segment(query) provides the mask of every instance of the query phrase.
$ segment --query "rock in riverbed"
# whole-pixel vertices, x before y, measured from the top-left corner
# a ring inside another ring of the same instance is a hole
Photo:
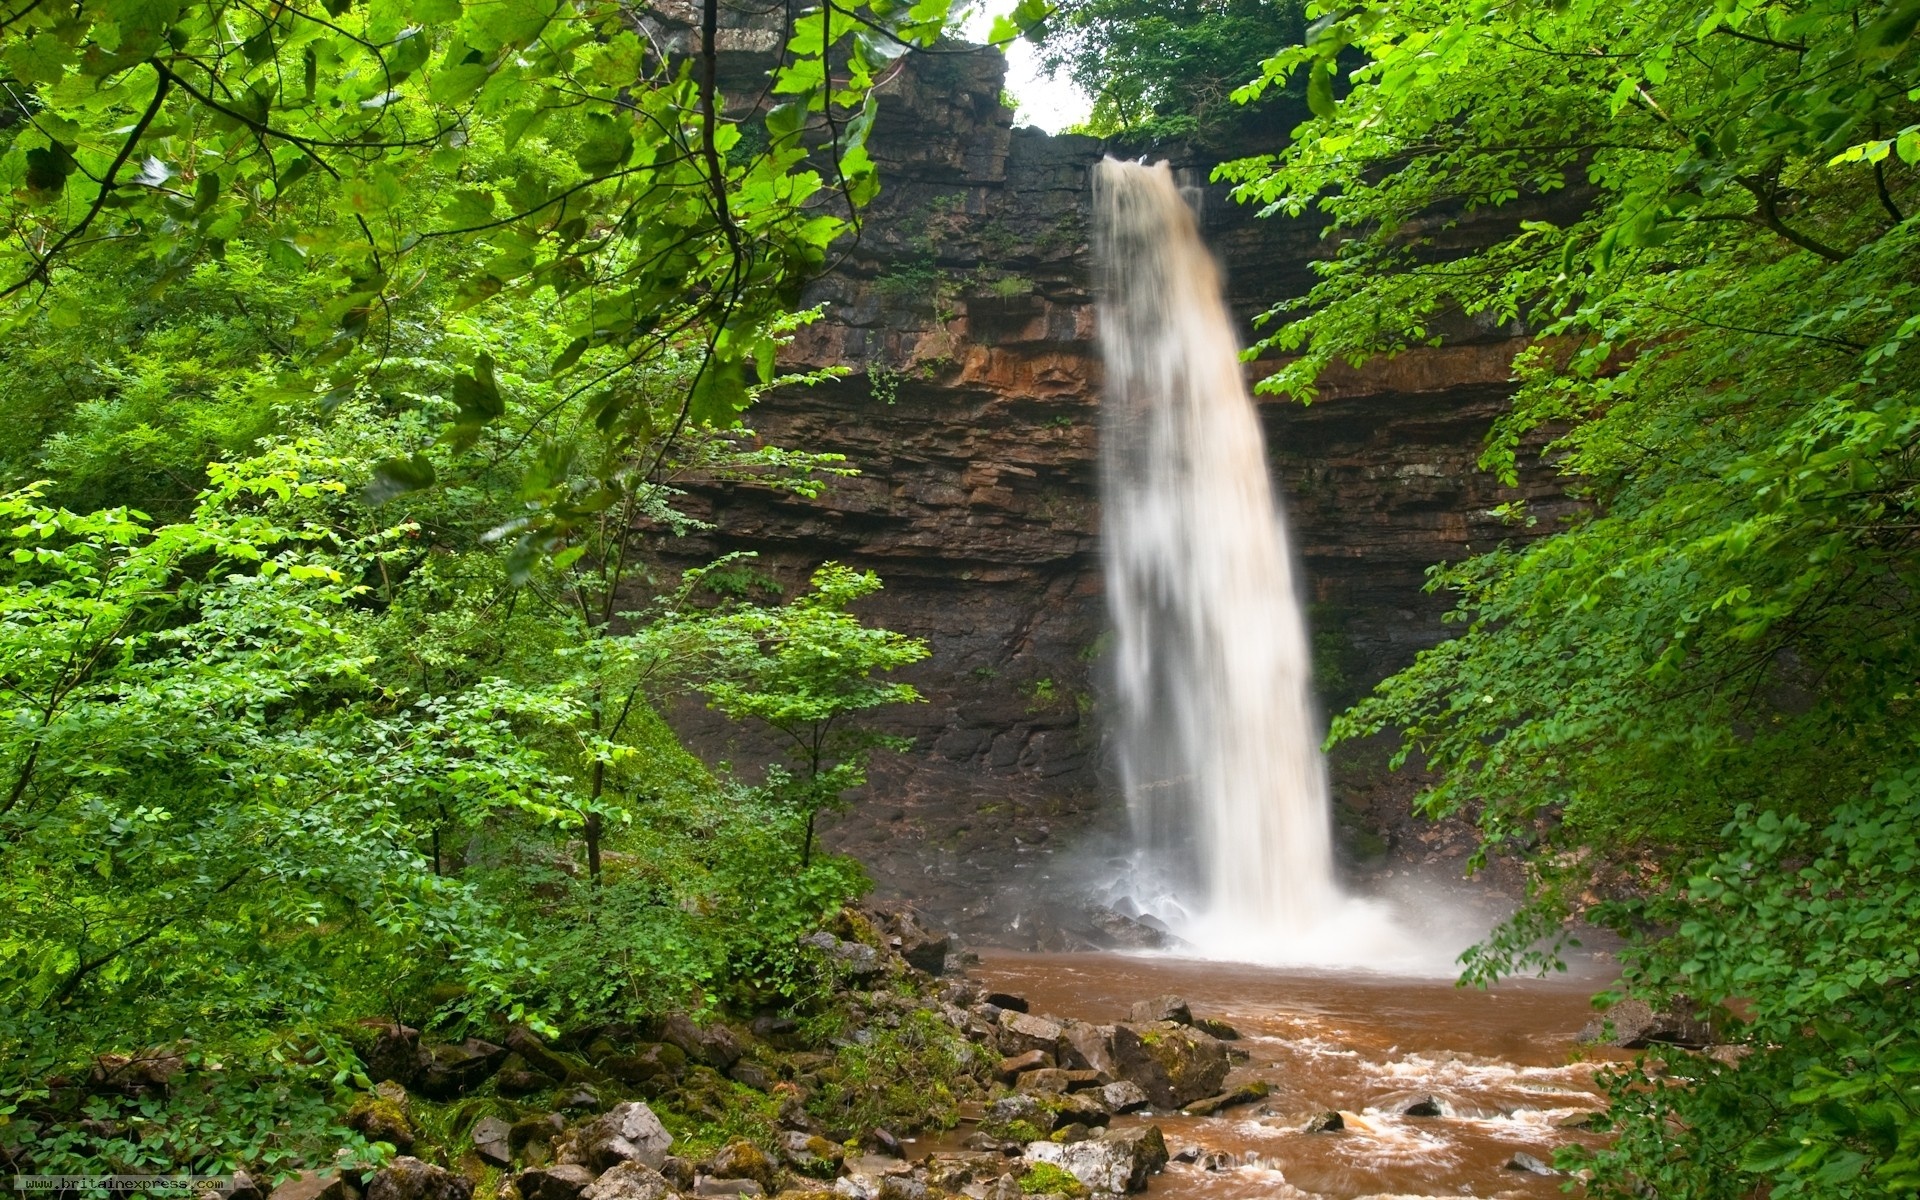
[[[1051,1163],[1067,1171],[1095,1193],[1131,1193],[1145,1190],[1149,1176],[1163,1170],[1169,1160],[1166,1144],[1158,1126],[1111,1132],[1069,1145],[1039,1141],[1028,1146],[1027,1155],[1030,1161]]]
[[[1158,1022],[1139,1028],[1117,1025],[1112,1039],[1118,1075],[1137,1084],[1157,1108],[1175,1109],[1217,1093],[1231,1068],[1225,1046],[1213,1037],[1189,1027],[1169,1022]]]

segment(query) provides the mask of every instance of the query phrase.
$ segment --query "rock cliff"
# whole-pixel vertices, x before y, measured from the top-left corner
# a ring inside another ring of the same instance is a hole
[[[861,471],[811,503],[742,484],[703,488],[697,501],[721,532],[692,546],[695,558],[733,549],[757,551],[755,567],[789,589],[826,557],[879,571],[887,585],[863,615],[931,642],[933,655],[912,674],[929,703],[887,714],[885,724],[915,740],[912,752],[877,761],[871,793],[827,830],[828,843],[861,856],[885,893],[910,897],[973,931],[1019,936],[1064,877],[1062,847],[1092,847],[1125,817],[1103,778],[1098,716],[1104,626],[1095,486],[1099,376],[1088,258],[1088,169],[1107,148],[1095,139],[1011,128],[997,51],[960,49],[914,57],[886,88],[870,146],[886,181],[857,238],[807,296],[826,312],[788,351],[794,367],[848,366],[845,380],[776,397],[752,414],[758,433],[774,443],[842,453]],[[1486,428],[1508,396],[1514,330],[1461,326],[1442,348],[1419,350],[1331,380],[1315,405],[1266,400],[1263,422],[1309,584],[1323,695],[1335,703],[1349,699],[1441,637],[1444,601],[1421,591],[1427,567],[1514,536],[1489,510],[1522,494],[1548,515],[1559,505],[1551,472],[1539,471],[1510,494],[1474,466]],[[1247,316],[1308,287],[1320,234],[1310,222],[1261,221],[1204,180],[1206,163],[1187,163],[1237,311]],[[1387,828],[1405,802],[1379,798],[1363,763],[1341,775],[1345,823]],[[752,759],[765,749],[736,743],[708,715],[679,714],[694,743],[715,756]]]

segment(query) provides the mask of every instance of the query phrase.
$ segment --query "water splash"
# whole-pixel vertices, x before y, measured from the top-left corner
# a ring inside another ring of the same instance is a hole
[[[1095,171],[1100,336],[1107,373],[1102,406],[1102,490],[1108,600],[1115,626],[1119,758],[1137,849],[1129,907],[1163,921],[1198,954],[1245,961],[1376,965],[1409,950],[1380,907],[1344,896],[1334,877],[1327,778],[1312,693],[1309,642],[1281,514],[1217,272],[1168,167],[1104,160]]]

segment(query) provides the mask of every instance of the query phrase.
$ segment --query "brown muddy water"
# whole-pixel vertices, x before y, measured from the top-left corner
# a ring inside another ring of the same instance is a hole
[[[1259,1078],[1273,1088],[1267,1100],[1206,1118],[1167,1114],[1119,1118],[1117,1125],[1144,1119],[1161,1126],[1174,1153],[1190,1146],[1226,1155],[1222,1169],[1176,1162],[1150,1184],[1156,1200],[1354,1200],[1395,1197],[1547,1197],[1560,1195],[1567,1178],[1539,1176],[1507,1166],[1517,1151],[1550,1163],[1559,1146],[1600,1139],[1559,1125],[1602,1106],[1593,1077],[1610,1053],[1576,1046],[1575,1036],[1592,1014],[1588,998],[1609,979],[1602,963],[1587,963],[1571,977],[1542,981],[1512,981],[1487,991],[1457,987],[1447,980],[1261,967],[1154,956],[990,954],[973,974],[994,988],[1028,997],[1033,1012],[1103,1023],[1125,1019],[1130,1003],[1170,992],[1188,999],[1196,1015],[1226,1020],[1238,1030],[1250,1061],[1237,1065],[1228,1086]],[[1336,1133],[1304,1133],[1308,1120],[1331,1109],[1342,1112],[1346,1128]],[[1445,1115],[1425,1118],[1398,1115],[1410,1101],[1425,1094],[1438,1099]]]

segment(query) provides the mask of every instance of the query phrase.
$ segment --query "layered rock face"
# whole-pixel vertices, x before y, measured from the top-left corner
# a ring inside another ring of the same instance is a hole
[[[777,396],[750,414],[758,433],[776,444],[844,454],[860,472],[811,502],[740,484],[701,489],[696,506],[719,530],[691,547],[695,558],[732,550],[755,550],[754,568],[790,591],[824,558],[879,571],[887,587],[862,610],[867,619],[927,639],[934,653],[909,676],[929,702],[885,714],[880,723],[915,740],[911,753],[877,759],[868,796],[826,828],[826,841],[865,860],[884,893],[909,897],[971,931],[1018,938],[1081,871],[1096,870],[1103,837],[1125,826],[1119,798],[1103,778],[1099,718],[1103,633],[1095,438],[1100,375],[1088,253],[1089,169],[1105,149],[1097,140],[1011,128],[998,52],[979,50],[916,56],[886,88],[870,147],[886,182],[857,239],[807,297],[826,311],[788,350],[793,368],[848,367],[846,379]],[[1444,600],[1421,591],[1427,567],[1515,536],[1489,509],[1522,496],[1551,516],[1558,491],[1544,470],[1509,492],[1474,466],[1487,427],[1510,393],[1508,364],[1518,344],[1511,330],[1459,328],[1448,343],[1331,379],[1313,406],[1269,399],[1262,404],[1269,449],[1304,563],[1325,695],[1346,700],[1441,638]],[[1246,317],[1310,286],[1309,260],[1324,246],[1312,224],[1259,220],[1205,180],[1204,162],[1192,170],[1209,242],[1223,258],[1234,308]],[[703,713],[688,710],[678,720],[698,748],[739,762],[767,754]]]

